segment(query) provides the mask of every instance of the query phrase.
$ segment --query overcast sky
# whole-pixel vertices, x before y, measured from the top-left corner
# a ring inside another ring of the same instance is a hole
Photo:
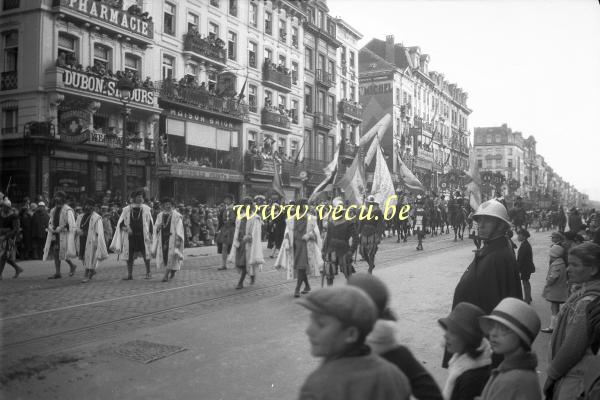
[[[537,139],[537,151],[561,177],[595,200],[600,200],[600,9],[597,0],[370,0],[327,0],[332,16],[339,16],[364,35],[361,46],[374,37],[384,40],[386,35],[393,34],[396,42],[409,46],[420,46],[422,53],[431,55],[430,69],[443,73],[448,80],[456,83],[468,93],[468,105],[473,111],[469,119],[469,128],[506,124],[515,131],[521,131],[525,137],[532,135]]]

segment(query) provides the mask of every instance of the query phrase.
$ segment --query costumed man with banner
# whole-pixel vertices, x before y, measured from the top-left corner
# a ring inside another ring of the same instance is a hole
[[[144,204],[144,191],[140,190],[133,194],[134,198],[133,203],[123,208],[122,212],[115,228],[115,233],[110,247],[112,251],[118,254],[119,258],[127,260],[127,276],[122,280],[132,280],[133,264],[136,257],[142,255],[146,268],[146,274],[145,279],[151,279],[150,264],[150,260],[152,243],[153,221],[150,207]]]
[[[161,282],[167,282],[174,277],[176,272],[180,270],[183,264],[184,252],[184,229],[182,215],[176,210],[172,209],[172,200],[168,198],[161,200],[163,210],[157,216],[154,228],[152,250],[152,257],[156,257],[156,265],[159,270],[165,267],[165,274]]]
[[[247,217],[245,211],[248,206],[250,215],[254,212],[252,197],[245,197],[242,203],[243,208],[236,218],[235,230],[232,247],[227,261],[234,263],[241,275],[236,289],[242,289],[244,281],[247,275],[250,275],[250,283],[254,285],[257,269],[261,270],[264,263],[261,235],[262,225],[261,217],[256,214]]]
[[[77,257],[75,243],[75,235],[76,223],[73,209],[66,203],[66,194],[61,191],[55,192],[55,204],[50,213],[49,225],[47,231],[48,232],[44,249],[43,260],[48,260],[49,255],[52,254],[55,266],[55,274],[47,279],[61,279],[60,267],[63,260],[70,266],[70,271],[69,276],[73,276],[75,272],[76,268],[71,259]]]
[[[235,232],[235,223],[236,217],[233,202],[234,199],[232,195],[226,195],[224,199],[225,207],[220,210],[218,216],[218,232],[216,236],[217,248],[217,252],[222,255],[222,266],[217,269],[219,270],[227,270],[227,259],[231,249],[233,241],[233,237]]]
[[[345,219],[345,212],[341,213],[337,212],[341,217],[334,220],[332,213],[328,216],[327,229],[323,242],[322,253],[324,263],[322,274],[322,284],[325,279],[328,286],[333,286],[334,276],[338,273],[338,269],[342,271],[347,280],[355,272],[352,263],[352,259],[359,245],[359,238],[356,221],[354,219]],[[333,209],[343,209],[344,203],[342,197],[336,197],[332,203]]]
[[[78,216],[76,223],[76,243],[77,251],[85,269],[85,275],[82,281],[84,283],[88,282],[96,274],[96,270],[99,263],[109,257],[104,236],[104,227],[102,217],[93,210],[96,205],[95,200],[87,199],[83,208],[83,213]]]
[[[308,276],[314,276],[323,267],[323,260],[321,254],[322,241],[317,223],[316,217],[308,212],[308,199],[300,199],[295,207],[299,207],[299,218],[291,217],[286,220],[285,229],[281,246],[281,250],[278,255],[275,264],[276,269],[285,268],[288,280],[296,278],[297,282],[293,297],[300,297],[300,293],[305,294],[310,292],[311,288],[308,280]],[[304,290],[300,291],[302,284],[304,284]]]
[[[373,207],[373,212],[370,219],[366,219],[359,222],[360,249],[360,253],[363,258],[368,264],[368,273],[372,274],[372,272],[375,267],[375,258],[381,238],[384,232],[385,226],[383,212],[379,209],[379,205],[374,195],[367,196],[366,207]]]

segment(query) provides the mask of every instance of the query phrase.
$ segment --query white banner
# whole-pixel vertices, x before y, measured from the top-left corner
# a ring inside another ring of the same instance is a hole
[[[186,144],[194,146],[203,147],[211,149],[215,149],[217,144],[216,140],[216,136],[217,130],[215,127],[189,122],[187,122],[186,140]]]
[[[185,132],[185,122],[180,120],[172,119],[167,118],[166,122],[167,124],[166,130],[168,135],[172,135],[179,136],[183,137]]]
[[[383,208],[386,202],[391,196],[395,195],[395,191],[392,179],[383,154],[379,146],[377,146],[377,153],[376,164],[373,183],[371,193],[382,208]],[[395,200],[390,200],[390,205],[394,205],[397,203],[397,199]]]

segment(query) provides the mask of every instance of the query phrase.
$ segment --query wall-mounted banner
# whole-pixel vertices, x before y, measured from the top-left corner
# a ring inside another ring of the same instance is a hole
[[[116,88],[117,80],[107,79],[83,72],[65,69],[62,74],[62,81],[64,86],[88,92],[115,98],[120,99],[120,91]],[[142,88],[137,88],[133,90],[130,101],[137,103],[153,106],[155,102],[155,92]]]

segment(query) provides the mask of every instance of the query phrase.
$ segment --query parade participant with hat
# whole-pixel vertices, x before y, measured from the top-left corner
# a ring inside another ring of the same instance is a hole
[[[509,215],[512,222],[516,230],[523,229],[527,229],[527,215],[522,202],[522,197],[516,196],[514,207],[510,211]]]
[[[490,376],[491,354],[491,347],[479,325],[479,318],[485,316],[483,310],[473,304],[462,302],[457,305],[447,317],[439,319],[438,322],[444,330],[445,346],[448,351],[453,357],[449,360],[448,375],[443,391],[445,400],[473,399],[480,395]]]
[[[374,354],[365,342],[377,319],[377,309],[372,299],[361,289],[350,286],[339,286],[320,289],[299,300],[299,304],[311,311],[310,322],[306,332],[310,342],[312,355],[323,359],[322,364],[310,374],[300,389],[299,400],[318,400],[333,399],[356,400],[388,400],[392,399],[405,400],[410,398],[410,386],[407,378],[398,368]]]
[[[536,355],[531,351],[531,347],[540,329],[541,322],[535,310],[529,305],[519,299],[511,298],[506,298],[499,303],[489,315],[480,318],[480,326],[487,336],[495,354],[502,355],[504,359],[498,367],[492,371],[491,376],[483,390],[479,400],[518,400],[523,399],[534,400],[542,398],[538,375],[536,369],[538,364]]]
[[[323,242],[322,251],[323,263],[323,278],[326,279],[328,287],[333,285],[334,276],[337,272],[339,268],[347,279],[353,274],[352,258],[359,246],[359,237],[357,227],[355,220],[347,220],[342,214],[341,218],[334,220],[331,213],[327,220],[327,230]],[[334,208],[343,206],[343,199],[338,197],[333,200],[332,205]]]
[[[5,196],[1,201],[0,208],[0,281],[2,278],[2,274],[6,263],[10,264],[15,270],[15,274],[12,278],[17,278],[24,270],[16,264],[16,239],[20,229],[20,226],[18,214],[16,210],[12,208],[12,202]]]
[[[236,289],[242,289],[246,275],[250,275],[250,283],[254,285],[256,276],[257,269],[261,270],[264,263],[264,259],[262,247],[262,240],[261,236],[262,222],[261,218],[257,213],[248,219],[243,211],[241,216],[236,216],[235,230],[231,250],[227,260],[233,263],[239,271],[241,275]],[[253,201],[251,197],[245,197],[242,203],[243,207],[250,207],[250,214],[253,214]]]
[[[389,292],[384,282],[375,275],[364,273],[359,273],[352,276],[348,281],[348,285],[362,289],[373,301],[377,308],[377,320],[372,330],[366,338],[366,343],[372,351],[396,366],[405,374],[409,381],[413,396],[419,400],[443,400],[442,395],[434,379],[407,347],[397,342],[397,319],[389,308]]]
[[[150,260],[152,241],[153,224],[150,207],[144,204],[144,191],[140,190],[133,193],[133,203],[124,207],[115,228],[115,233],[110,247],[115,253],[119,254],[119,258],[127,261],[127,276],[123,280],[133,280],[133,265],[135,258],[141,255],[143,257],[146,268],[146,274],[145,279],[151,279],[150,264]]]
[[[227,269],[227,258],[231,249],[232,244],[235,231],[236,217],[233,205],[234,197],[229,194],[224,197],[224,207],[219,211],[218,218],[218,231],[216,236],[217,248],[218,253],[222,255],[222,266],[217,270],[223,270]]]
[[[96,269],[99,262],[107,258],[108,254],[104,234],[104,230],[102,217],[93,210],[96,205],[95,201],[89,199],[85,201],[82,214],[78,216],[76,223],[76,242],[77,251],[85,269],[85,275],[82,282],[88,282],[96,273]]]
[[[415,217],[415,223],[412,229],[416,232],[418,242],[416,250],[423,250],[422,242],[425,235],[425,213],[424,200],[421,195],[417,195],[416,202],[416,206],[414,215]]]
[[[51,253],[53,257],[55,266],[55,274],[48,279],[61,279],[61,274],[60,269],[62,259],[70,266],[70,271],[69,276],[73,276],[77,267],[72,263],[71,259],[76,257],[75,236],[76,223],[73,209],[66,203],[66,194],[61,191],[57,191],[54,196],[55,207],[50,211],[49,225],[47,231],[48,232],[44,249],[43,261],[46,261]]]
[[[523,287],[524,299],[526,303],[531,304],[532,300],[531,295],[531,289],[530,278],[531,274],[535,272],[535,266],[533,262],[533,258],[532,249],[528,239],[530,235],[526,229],[522,229],[517,232],[517,240],[521,243],[518,249],[517,256],[517,265]]]
[[[509,297],[522,298],[522,292],[515,254],[507,239],[506,234],[510,227],[510,223],[506,209],[502,204],[493,199],[481,204],[474,216],[479,224],[479,235],[484,244],[481,250],[477,251],[473,260],[462,276],[455,289],[454,294],[452,308],[461,302],[468,302],[481,308],[484,312],[489,313],[502,299]],[[445,368],[450,355],[446,353],[443,364]],[[496,366],[500,359],[496,356],[492,365]]]
[[[184,253],[184,228],[181,214],[172,208],[172,199],[166,198],[161,201],[163,209],[158,215],[154,226],[152,250],[152,257],[156,257],[156,265],[159,270],[165,267],[165,274],[162,281],[167,282],[174,277],[175,273],[180,270],[183,263]]]
[[[372,217],[358,222],[359,226],[358,228],[360,239],[360,253],[363,258],[369,265],[368,272],[371,273],[375,267],[375,256],[385,228],[385,222],[383,214],[376,200],[374,195],[368,195],[366,202],[367,207],[373,206],[373,210]]]
[[[304,286],[303,294],[309,293],[311,289],[308,279],[308,275],[314,275],[322,268],[323,260],[321,255],[322,241],[315,216],[302,210],[308,206],[308,201],[306,198],[298,200],[297,207],[300,207],[299,218],[292,217],[287,219],[280,252],[276,260],[275,265],[276,269],[283,268],[287,271],[287,280],[297,277],[297,284],[294,293],[294,297],[300,297],[300,290],[303,283]]]

